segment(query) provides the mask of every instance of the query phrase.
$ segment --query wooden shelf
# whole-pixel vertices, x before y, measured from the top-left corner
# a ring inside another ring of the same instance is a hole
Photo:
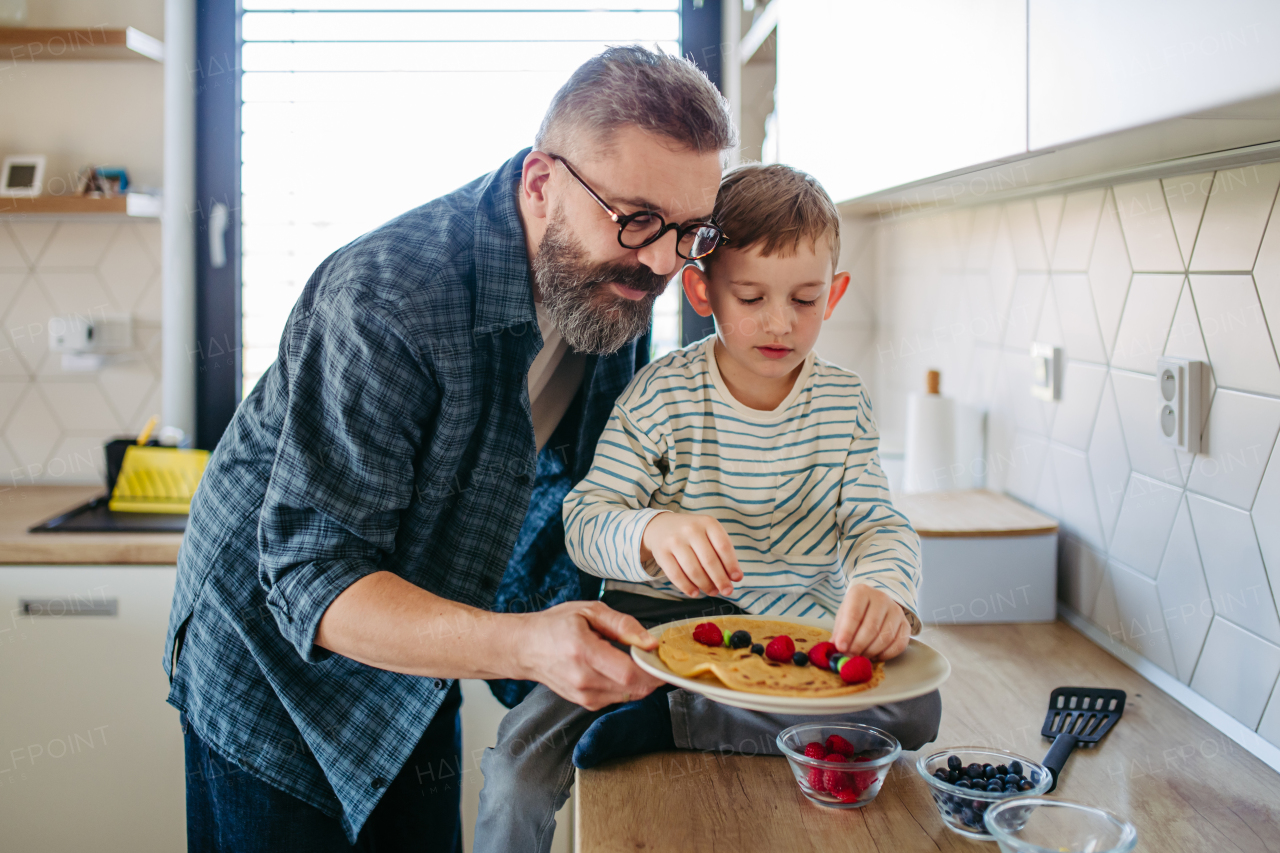
[[[158,218],[161,212],[161,197],[136,193],[129,193],[122,196],[103,198],[76,196],[41,196],[33,198],[18,198],[0,197],[0,218],[10,218],[20,216],[67,216],[100,215],[145,217]]]
[[[83,28],[0,27],[0,51],[9,66],[30,61],[152,60],[162,63],[164,52],[163,42],[134,28],[112,28],[99,26]]]

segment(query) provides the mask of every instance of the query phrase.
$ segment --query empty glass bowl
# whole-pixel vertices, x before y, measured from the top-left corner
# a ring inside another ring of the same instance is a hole
[[[985,813],[996,804],[1010,798],[1021,796],[1038,796],[1046,792],[1053,780],[1050,772],[1037,762],[1016,754],[984,747],[962,746],[920,757],[915,765],[919,774],[930,787],[930,792],[947,827],[961,835],[982,840],[992,840],[983,822]],[[1027,790],[998,792],[966,787],[936,778],[935,771],[949,769],[948,760],[953,756],[959,759],[961,768],[967,769],[970,765],[1017,768],[1031,785]]]
[[[1101,809],[1073,802],[1036,797],[1025,797],[1004,802],[991,807],[985,814],[985,825],[1003,853],[1127,853],[1135,847],[1137,838],[1134,826]]]
[[[873,727],[859,724],[823,723],[805,723],[785,729],[777,737],[777,745],[787,759],[803,794],[814,804],[831,808],[859,808],[872,801],[879,793],[889,769],[901,753],[900,743],[890,734]],[[824,744],[831,735],[837,735],[849,742],[855,754],[843,763],[815,759],[805,755],[806,745],[816,742]]]

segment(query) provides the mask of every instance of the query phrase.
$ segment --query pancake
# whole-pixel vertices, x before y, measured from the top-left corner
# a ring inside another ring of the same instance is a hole
[[[779,696],[822,697],[849,695],[870,689],[880,684],[884,676],[884,662],[874,663],[872,679],[860,684],[847,684],[836,674],[812,665],[800,666],[772,661],[745,648],[739,649],[706,646],[693,639],[692,633],[699,621],[666,628],[657,648],[658,657],[675,675],[692,678],[711,675],[730,688],[745,692]],[[740,629],[751,634],[753,643],[767,645],[772,638],[784,634],[791,637],[798,651],[806,652],[820,642],[830,640],[830,632],[821,628],[792,623],[732,616],[726,616],[705,620],[715,623],[727,637]]]

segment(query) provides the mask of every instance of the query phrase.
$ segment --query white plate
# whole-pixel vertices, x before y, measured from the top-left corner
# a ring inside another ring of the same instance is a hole
[[[877,687],[850,695],[812,698],[798,698],[745,692],[728,688],[721,683],[678,676],[661,661],[656,652],[646,652],[633,645],[630,653],[638,666],[660,679],[689,691],[699,693],[717,702],[739,708],[777,714],[828,715],[846,713],[918,697],[934,690],[947,680],[952,669],[946,658],[927,644],[912,638],[906,652],[885,664],[885,677]],[[829,624],[817,619],[763,616],[759,617],[735,615],[739,618],[807,625],[829,629]],[[650,630],[651,635],[660,640],[663,633],[671,627],[707,621],[705,616],[665,623]]]

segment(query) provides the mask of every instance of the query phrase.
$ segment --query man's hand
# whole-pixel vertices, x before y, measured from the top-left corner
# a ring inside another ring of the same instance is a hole
[[[733,583],[743,579],[731,541],[720,523],[710,516],[688,513],[662,512],[651,518],[642,535],[641,548],[642,562],[652,558],[670,581],[686,595],[697,597],[700,591],[709,595],[730,595],[733,591]]]
[[[611,645],[607,640],[612,639],[647,650],[655,649],[658,643],[633,617],[615,611],[600,602],[569,602],[522,617],[523,624],[510,640],[524,677],[543,683],[560,697],[593,711],[615,703],[643,698],[662,683],[639,668],[628,655]]]
[[[836,617],[832,640],[840,652],[850,655],[863,655],[873,660],[889,660],[904,652],[909,643],[911,626],[900,605],[885,593],[864,584],[855,583],[848,590]]]

